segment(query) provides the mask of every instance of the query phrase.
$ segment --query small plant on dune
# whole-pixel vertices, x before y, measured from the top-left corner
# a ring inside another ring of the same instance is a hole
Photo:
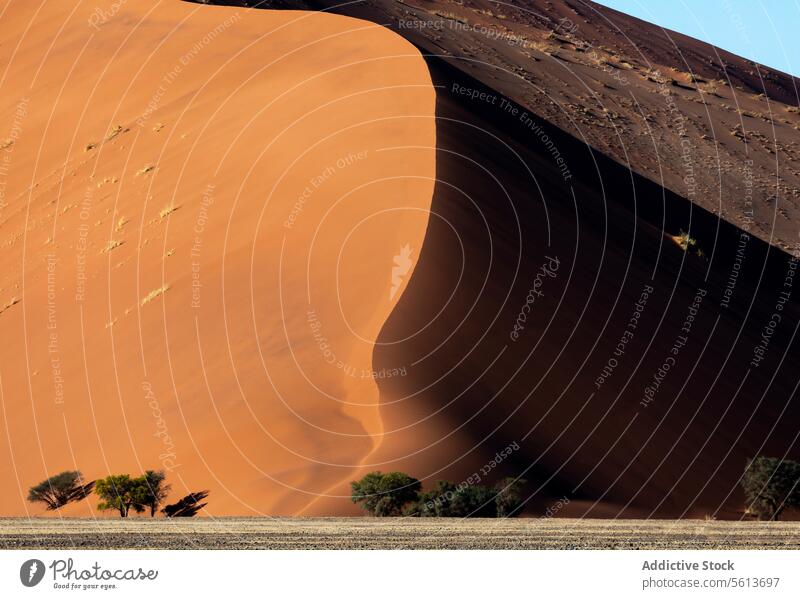
[[[468,19],[449,11],[433,10],[432,14],[443,18],[449,20],[455,21],[462,24],[468,24]]]
[[[698,90],[700,92],[718,97],[722,97],[719,94],[719,86],[717,81],[709,81],[698,85]]]
[[[111,129],[105,137],[105,141],[111,141],[121,133],[128,131],[128,130],[124,128],[120,125],[117,125]]]
[[[360,504],[363,509],[374,516],[400,516],[406,505],[416,500],[421,487],[420,481],[400,472],[383,473],[379,472],[371,472],[358,481],[351,482],[351,499],[353,503]]]
[[[800,507],[800,463],[790,460],[786,460],[761,456],[749,461],[742,479],[742,484],[748,504],[747,512],[755,514],[760,520],[778,520],[785,509]]]
[[[27,499],[31,502],[45,503],[47,510],[55,510],[71,502],[83,499],[90,493],[95,485],[94,481],[83,483],[81,471],[66,471],[49,478],[30,488]]]
[[[705,254],[698,244],[696,239],[689,234],[688,232],[681,229],[680,233],[669,237],[685,252],[692,250],[700,257],[706,256]]]
[[[165,285],[161,287],[152,291],[146,296],[141,300],[141,305],[143,306],[150,302],[170,289],[170,285]]]
[[[8,302],[1,306],[0,307],[0,313],[1,313],[7,310],[17,304],[21,301],[20,299],[16,297],[12,297]]]
[[[672,236],[672,240],[680,247],[685,251],[687,251],[697,245],[697,241],[695,238],[691,237],[689,233],[681,230],[678,235]]]
[[[125,242],[121,240],[109,240],[107,244],[103,250],[102,249],[102,253],[107,253],[122,245]]]
[[[163,219],[177,210],[180,207],[173,204],[170,204],[162,209],[159,213],[159,218]]]

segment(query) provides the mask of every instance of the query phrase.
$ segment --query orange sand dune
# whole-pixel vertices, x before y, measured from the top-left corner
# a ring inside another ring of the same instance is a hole
[[[0,153],[0,395],[3,438],[0,442],[0,479],[10,481],[11,491],[0,496],[0,515],[40,514],[42,508],[25,503],[28,486],[65,469],[81,469],[87,478],[165,468],[176,498],[192,490],[210,489],[210,514],[297,514],[330,489],[341,488],[373,450],[382,430],[377,388],[372,363],[373,342],[404,289],[425,234],[435,175],[434,92],[425,62],[411,44],[375,24],[330,14],[241,10],[150,0],[105,7],[57,2],[5,4],[0,42],[0,140],[8,136]],[[64,509],[69,516],[94,512],[95,499]]]

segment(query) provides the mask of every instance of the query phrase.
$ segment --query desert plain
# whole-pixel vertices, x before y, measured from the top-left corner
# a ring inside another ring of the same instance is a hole
[[[544,518],[503,519],[321,518],[230,518],[160,519],[133,518],[126,520],[96,519],[0,519],[0,549],[371,549],[767,549],[797,549],[800,545],[800,523],[705,521],[566,519]]]

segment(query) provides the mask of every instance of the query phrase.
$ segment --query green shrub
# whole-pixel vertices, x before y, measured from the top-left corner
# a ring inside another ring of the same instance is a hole
[[[435,489],[427,492],[421,493],[415,505],[416,515],[423,517],[491,517],[495,516],[494,494],[492,490],[483,486],[463,483],[457,485],[449,481],[439,480]]]
[[[352,493],[351,498],[354,503],[361,504],[362,509],[375,516],[400,516],[403,512],[403,508],[408,504],[416,500],[421,487],[420,481],[400,472],[383,473],[379,472],[371,472],[358,481],[351,482]]]
[[[527,481],[520,478],[506,477],[495,485],[495,497],[496,513],[497,517],[511,517],[519,515],[524,502],[521,495],[521,488]]]
[[[749,461],[742,479],[742,483],[748,503],[748,511],[756,514],[759,519],[778,520],[785,509],[800,506],[800,463],[790,460],[784,460],[762,456]]]

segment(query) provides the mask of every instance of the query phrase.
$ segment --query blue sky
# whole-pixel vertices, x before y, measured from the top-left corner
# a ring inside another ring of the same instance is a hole
[[[672,30],[706,41],[716,46],[752,60],[800,77],[800,0],[596,0],[601,4]]]

